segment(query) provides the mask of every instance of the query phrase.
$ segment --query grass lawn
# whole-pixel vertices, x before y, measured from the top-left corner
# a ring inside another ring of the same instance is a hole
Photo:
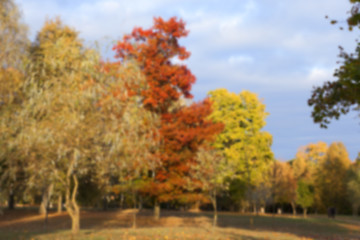
[[[262,215],[264,216],[244,215],[236,213],[219,213],[219,226],[215,228],[211,227],[212,214],[208,212],[193,213],[189,212],[163,211],[160,221],[154,221],[151,210],[145,210],[138,214],[136,230],[131,228],[132,222],[131,211],[81,211],[81,225],[82,229],[79,235],[73,236],[70,231],[71,222],[66,213],[59,214],[51,213],[46,225],[42,216],[37,215],[37,210],[28,210],[20,209],[12,211],[5,211],[5,215],[0,216],[0,239],[9,240],[31,239],[46,240],[50,239],[63,240],[68,239],[85,240],[106,240],[125,239],[134,240],[157,239],[161,240],[203,239],[222,239],[245,240],[268,239],[281,239],[360,239],[360,218],[340,216],[335,219],[329,219],[324,216],[311,216],[305,219],[301,217]]]

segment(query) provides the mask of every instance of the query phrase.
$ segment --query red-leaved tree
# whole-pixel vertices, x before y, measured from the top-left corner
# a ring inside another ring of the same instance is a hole
[[[146,108],[159,114],[163,114],[168,112],[169,107],[183,96],[186,98],[192,98],[190,92],[192,84],[195,82],[195,77],[185,65],[172,64],[171,60],[176,59],[185,60],[191,55],[185,48],[179,45],[178,40],[179,38],[187,36],[188,32],[185,29],[185,24],[182,20],[178,20],[174,17],[165,22],[160,16],[159,18],[154,18],[154,25],[151,29],[144,30],[141,28],[134,28],[131,35],[125,35],[121,41],[113,48],[117,53],[116,57],[123,63],[130,60],[136,60],[147,80],[148,87],[142,91],[143,103]],[[131,86],[133,88],[138,86]]]
[[[185,60],[190,56],[189,52],[178,43],[179,38],[187,36],[188,32],[183,21],[174,17],[165,22],[161,17],[154,19],[154,26],[149,29],[135,28],[130,35],[125,35],[122,41],[118,42],[114,47],[121,64],[126,64],[130,61],[136,61],[146,79],[147,87],[141,90],[142,103],[146,109],[159,115],[161,120],[159,128],[161,137],[157,154],[162,165],[153,172],[153,180],[144,191],[152,195],[155,200],[155,217],[159,218],[159,202],[174,200],[191,201],[193,194],[186,190],[186,177],[190,172],[190,165],[195,162],[196,153],[201,145],[213,140],[214,136],[222,130],[222,124],[216,124],[207,119],[211,112],[211,103],[209,99],[189,106],[178,104],[181,98],[192,98],[190,91],[192,85],[195,81],[195,77],[184,64],[174,64],[173,59]],[[134,95],[137,88],[136,84],[130,84],[129,89]]]

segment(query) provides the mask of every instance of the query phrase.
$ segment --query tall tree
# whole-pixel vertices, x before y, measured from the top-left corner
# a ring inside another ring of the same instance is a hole
[[[214,147],[222,151],[226,159],[226,163],[233,167],[236,176],[246,183],[249,195],[252,188],[258,184],[257,180],[261,179],[261,175],[265,172],[268,164],[273,158],[273,154],[271,150],[272,138],[271,134],[262,130],[266,123],[265,119],[268,114],[265,110],[265,105],[258,99],[257,95],[248,91],[244,91],[239,94],[231,93],[224,89],[219,89],[209,92],[210,99],[214,102],[213,108],[213,112],[210,117],[214,122],[220,122],[224,124],[224,130],[217,136]]]
[[[187,162],[193,162],[197,150],[201,143],[217,132],[216,125],[212,126],[211,121],[205,119],[210,113],[210,101],[205,101],[188,107],[184,106],[176,106],[181,97],[192,98],[190,91],[192,85],[195,81],[195,77],[184,64],[173,64],[173,59],[185,60],[191,55],[185,48],[179,45],[179,39],[187,36],[188,32],[185,28],[184,22],[173,17],[166,21],[159,17],[154,19],[154,25],[149,29],[135,28],[130,35],[126,35],[114,48],[121,63],[126,65],[130,60],[135,60],[139,66],[146,79],[148,88],[141,91],[142,103],[146,109],[158,115],[161,123],[158,127],[160,131],[160,143],[157,151],[162,167],[155,169],[151,192],[155,199],[155,217],[159,217],[159,201],[167,201],[174,198],[184,198],[182,193],[186,190],[181,186],[183,177],[189,170]],[[130,91],[137,88],[136,84],[129,84]]]
[[[88,171],[89,167],[96,159],[91,158],[96,148],[92,147],[101,128],[94,127],[101,122],[96,113],[98,108],[95,104],[99,94],[95,87],[94,72],[98,63],[98,55],[93,51],[85,48],[74,30],[63,25],[59,19],[53,21],[47,21],[42,29],[38,34],[37,38],[30,51],[31,63],[28,68],[28,77],[25,83],[25,99],[21,111],[15,124],[21,127],[21,131],[14,144],[20,147],[23,160],[27,162],[27,172],[33,177],[29,184],[41,186],[46,190],[48,186],[56,182],[60,183],[65,192],[65,199],[66,209],[72,220],[72,233],[78,233],[80,226],[80,213],[76,198],[78,190],[78,177]]]
[[[15,192],[22,192],[21,189],[24,185],[24,181],[23,166],[14,152],[12,147],[8,142],[18,133],[18,129],[14,128],[11,124],[20,107],[23,95],[22,92],[22,85],[24,80],[24,76],[23,72],[29,43],[27,36],[27,26],[21,22],[21,15],[14,1],[12,0],[1,0],[0,3],[0,89],[0,170],[0,194],[9,195],[9,208],[14,208],[14,200]]]

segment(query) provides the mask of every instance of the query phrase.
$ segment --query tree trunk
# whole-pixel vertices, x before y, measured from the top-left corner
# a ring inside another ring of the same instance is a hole
[[[46,215],[47,210],[46,205],[47,207],[47,200],[43,193],[42,197],[42,201],[39,208],[39,214],[42,215]]]
[[[296,210],[296,205],[294,201],[292,201],[291,204],[292,209],[293,213],[294,216],[295,214],[295,217],[297,213]]]
[[[43,215],[47,215],[47,211],[49,203],[52,193],[53,188],[53,184],[51,184],[44,188],[42,195],[42,201],[39,210],[39,214]]]
[[[214,212],[213,221],[213,226],[216,227],[217,225],[218,218],[217,207],[216,198],[213,203]]]
[[[217,225],[218,218],[217,207],[216,192],[216,190],[214,190],[213,194],[212,192],[211,200],[213,207],[214,211],[213,222],[213,227],[216,227]]]
[[[124,207],[124,195],[122,192],[120,195],[120,208],[123,209]]]
[[[141,211],[143,208],[143,199],[141,195],[139,197],[138,211]]]
[[[303,211],[304,218],[308,217],[307,216],[307,208],[304,208]]]
[[[155,200],[154,211],[154,218],[155,220],[159,220],[160,218],[160,205],[158,201],[159,200]]]
[[[10,189],[10,191],[8,201],[8,208],[9,210],[13,210],[15,207],[15,197],[12,189]]]
[[[103,205],[103,211],[107,211],[108,207],[108,201],[107,196],[104,196],[103,199],[102,203]]]
[[[78,188],[78,180],[76,175],[73,175],[70,170],[72,169],[70,167],[67,175],[66,196],[66,209],[72,221],[72,233],[74,234],[78,234],[80,230],[80,210],[78,205],[77,204],[76,200],[76,196]],[[74,184],[74,186],[71,194],[71,185],[70,176],[72,175]]]
[[[136,196],[136,192],[134,190],[133,192],[133,202],[134,206],[133,213],[133,223],[132,228],[136,228],[136,224],[137,226],[136,222],[137,206]]]
[[[75,215],[71,216],[72,222],[72,233],[74,234],[78,234],[80,230],[80,215],[78,211]]]
[[[58,196],[57,211],[57,213],[61,213],[62,211],[62,195],[61,192]]]
[[[191,206],[191,210],[195,212],[200,212],[200,208],[201,202],[198,200],[195,202],[196,203]]]

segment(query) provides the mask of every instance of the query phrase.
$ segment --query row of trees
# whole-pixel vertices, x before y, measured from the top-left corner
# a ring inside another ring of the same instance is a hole
[[[360,198],[359,192],[360,186],[359,176],[360,170],[359,160],[353,163],[350,160],[345,146],[341,143],[333,143],[329,146],[323,142],[319,142],[315,144],[310,144],[304,147],[300,148],[294,159],[288,162],[274,162],[270,175],[270,181],[277,191],[272,192],[276,202],[291,204],[294,213],[296,213],[296,206],[300,206],[305,216],[309,207],[314,212],[326,212],[328,208],[335,208],[338,213],[348,214],[352,210],[354,215],[358,215],[358,209]]]
[[[185,65],[172,63],[174,57],[185,61],[191,54],[178,44],[178,39],[187,35],[184,22],[175,18],[165,21],[161,18],[155,18],[153,27],[149,29],[136,28],[114,46],[118,62],[103,61],[96,50],[86,47],[78,37],[78,33],[57,19],[47,21],[32,44],[26,37],[26,26],[21,23],[19,12],[12,0],[3,0],[0,5],[2,13],[1,26],[5,29],[1,33],[1,47],[5,49],[1,57],[0,134],[1,197],[7,198],[9,208],[13,208],[16,201],[36,201],[36,196],[41,196],[41,212],[47,214],[48,202],[56,196],[60,207],[63,201],[72,220],[72,229],[75,234],[80,229],[80,211],[77,199],[79,192],[83,200],[89,200],[116,193],[131,195],[135,207],[137,201],[155,206],[155,217],[159,218],[161,203],[187,205],[201,202],[208,195],[216,208],[216,199],[219,190],[225,189],[230,179],[246,179],[248,184],[254,184],[256,176],[255,168],[262,168],[262,163],[272,159],[270,134],[261,132],[266,114],[264,106],[253,93],[245,92],[238,95],[222,90],[211,91],[208,98],[197,103],[188,104],[187,99],[192,99],[191,88],[196,78]]]
[[[22,24],[15,4],[10,0],[2,0],[0,6],[1,14],[1,30],[0,115],[0,196],[2,201],[7,199],[9,207],[13,209],[15,201],[34,202],[40,197],[42,213],[47,214],[47,206],[55,197],[60,210],[63,201],[72,220],[72,229],[75,234],[80,228],[80,210],[78,201],[93,206],[106,197],[111,197],[121,205],[124,201],[131,202],[135,208],[144,205],[154,207],[155,219],[160,218],[160,205],[173,207],[198,205],[209,199],[215,211],[214,220],[216,225],[218,203],[227,203],[235,208],[257,210],[262,206],[279,203],[290,203],[295,209],[297,204],[306,209],[310,207],[322,210],[330,205],[345,211],[347,204],[352,198],[341,197],[327,198],[329,189],[348,189],[349,196],[357,200],[358,172],[348,173],[350,164],[341,144],[333,144],[326,150],[322,143],[313,150],[306,149],[290,164],[275,161],[271,150],[272,138],[271,134],[262,130],[268,113],[256,94],[246,91],[236,94],[223,89],[211,91],[206,99],[192,104],[191,87],[196,78],[184,64],[175,64],[173,59],[186,60],[191,54],[177,41],[188,34],[183,21],[173,18],[166,21],[161,18],[154,18],[154,26],[148,29],[136,28],[114,46],[117,62],[103,61],[99,52],[84,45],[76,31],[65,25],[58,19],[46,22],[32,44],[26,37],[26,26]],[[336,176],[342,176],[341,180],[348,179],[342,186],[336,179],[329,181]],[[136,211],[134,211],[134,227],[136,224]],[[342,175],[331,171],[340,170]]]

